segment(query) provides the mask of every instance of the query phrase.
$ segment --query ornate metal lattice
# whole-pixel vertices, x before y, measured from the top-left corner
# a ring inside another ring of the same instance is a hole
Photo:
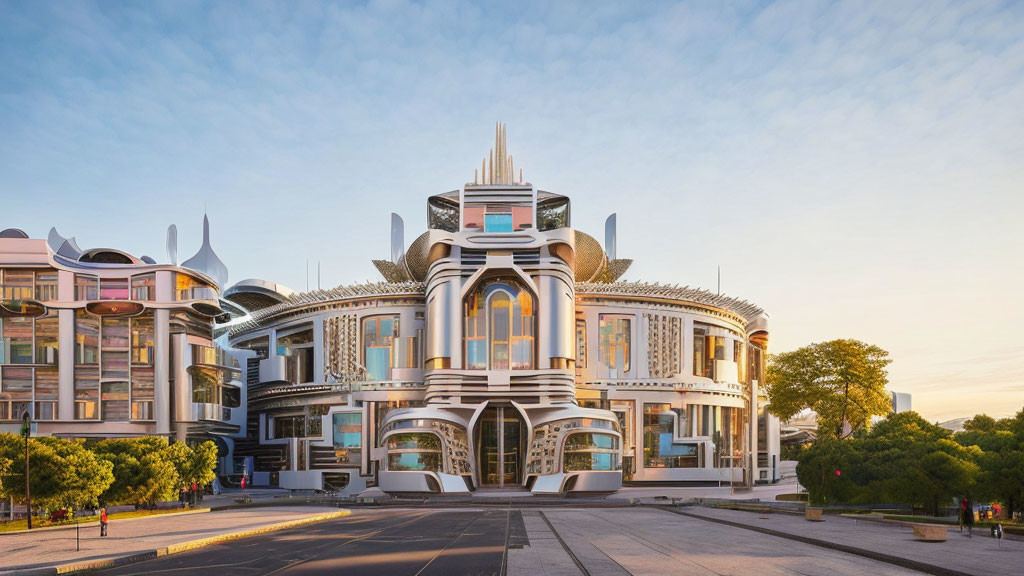
[[[645,314],[648,322],[648,348],[649,370],[651,378],[667,378],[679,373],[681,369],[681,354],[682,318],[652,314]]]
[[[359,362],[358,337],[358,320],[356,315],[341,315],[325,319],[324,324],[324,364],[324,375],[327,382],[347,383],[365,380],[365,371]]]

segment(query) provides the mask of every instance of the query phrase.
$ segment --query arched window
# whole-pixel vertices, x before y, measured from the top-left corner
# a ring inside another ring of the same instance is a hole
[[[518,282],[505,279],[497,279],[481,283],[466,299],[464,306],[464,332],[466,367],[470,369],[494,369],[499,370],[532,369],[534,365],[534,343],[535,309],[533,296]]]

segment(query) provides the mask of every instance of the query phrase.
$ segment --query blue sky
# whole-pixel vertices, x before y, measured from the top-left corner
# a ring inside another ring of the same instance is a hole
[[[836,337],[860,338],[892,351],[891,388],[914,393],[914,407],[933,420],[984,413],[1004,416],[1024,407],[1024,347],[1017,333],[1024,322],[1024,237],[1024,4],[991,2],[693,3],[558,3],[479,6],[459,2],[283,3],[0,2],[0,228],[19,227],[40,238],[53,226],[85,247],[110,246],[164,260],[164,229],[173,222],[179,227],[179,253],[186,257],[198,249],[204,205],[211,218],[213,244],[235,280],[260,276],[303,290],[306,260],[321,261],[324,286],[378,278],[369,259],[387,257],[389,214],[395,210],[406,219],[407,243],[425,228],[425,197],[466,183],[492,143],[494,121],[508,122],[511,150],[529,182],[573,197],[574,225],[599,237],[607,214],[619,213],[619,255],[636,260],[626,278],[714,287],[717,265],[722,267],[722,291],[757,302],[772,315],[772,348],[777,352]]]

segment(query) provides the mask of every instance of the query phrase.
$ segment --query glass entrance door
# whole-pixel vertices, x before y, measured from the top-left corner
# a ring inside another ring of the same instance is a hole
[[[513,486],[519,483],[521,477],[522,427],[522,419],[514,407],[488,407],[481,416],[477,429],[478,463],[479,477],[481,485],[500,486]]]

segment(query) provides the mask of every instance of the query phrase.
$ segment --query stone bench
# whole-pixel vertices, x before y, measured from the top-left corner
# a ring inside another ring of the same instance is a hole
[[[913,533],[917,539],[924,541],[936,542],[941,541],[947,541],[948,531],[946,525],[930,524],[912,524]]]
[[[809,521],[813,521],[820,522],[824,521],[823,514],[823,510],[820,508],[814,508],[807,507],[805,510],[805,519]]]

